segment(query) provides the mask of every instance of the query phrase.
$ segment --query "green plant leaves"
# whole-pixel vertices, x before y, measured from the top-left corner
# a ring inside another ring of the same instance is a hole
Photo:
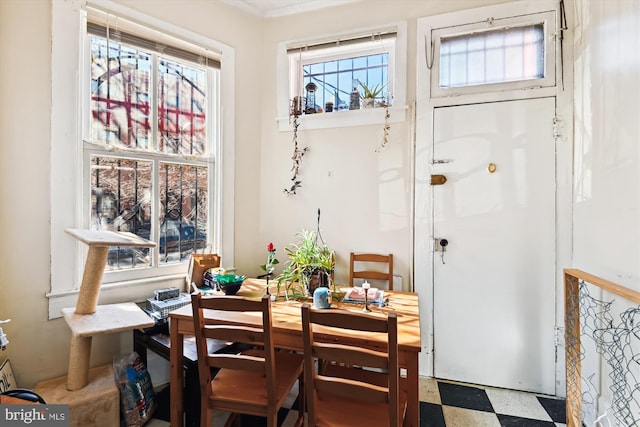
[[[289,244],[284,250],[288,257],[283,271],[278,278],[278,290],[284,282],[286,284],[287,295],[291,294],[293,296],[301,292],[304,293],[304,289],[295,289],[296,286],[300,287],[314,272],[322,271],[327,275],[334,269],[335,253],[325,245],[318,245],[316,232],[303,229],[295,235],[299,237],[299,242]]]
[[[359,83],[362,88],[362,98],[377,98],[382,92],[383,91],[386,84],[380,84],[375,86],[371,88],[369,87],[365,84],[361,82],[359,82]]]

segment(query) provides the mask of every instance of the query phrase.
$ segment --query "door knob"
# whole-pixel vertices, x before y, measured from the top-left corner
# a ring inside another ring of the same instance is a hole
[[[446,239],[440,239],[439,242],[440,246],[444,249],[448,244],[448,240]]]

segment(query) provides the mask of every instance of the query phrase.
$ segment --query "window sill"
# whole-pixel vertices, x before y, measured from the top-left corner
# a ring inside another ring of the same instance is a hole
[[[356,126],[383,124],[385,119],[385,108],[379,107],[354,110],[347,110],[306,115],[299,116],[299,130],[304,130],[323,129]],[[389,123],[393,123],[406,121],[408,106],[394,106],[389,108]],[[293,127],[289,117],[280,117],[276,119],[281,132],[292,131]]]
[[[139,303],[154,295],[154,290],[172,286],[184,291],[185,287],[185,274],[174,274],[140,280],[135,280],[104,284],[101,286],[98,304],[113,304],[127,302],[134,302]],[[70,291],[50,293],[46,295],[49,300],[49,320],[62,317],[61,309],[76,306],[79,290],[72,290]]]

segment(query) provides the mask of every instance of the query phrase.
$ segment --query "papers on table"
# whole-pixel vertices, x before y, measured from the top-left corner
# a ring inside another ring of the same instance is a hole
[[[345,296],[344,301],[350,303],[358,303],[365,304],[365,290],[361,287],[357,287],[353,286],[347,290]],[[384,290],[375,288],[366,289],[367,293],[367,299],[368,303],[373,304],[382,304],[383,302]]]

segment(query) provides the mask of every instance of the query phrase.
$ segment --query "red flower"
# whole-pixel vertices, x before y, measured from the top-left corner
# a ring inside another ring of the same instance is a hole
[[[259,266],[270,274],[274,271],[273,270],[274,265],[279,263],[279,262],[275,256],[276,250],[272,242],[270,242],[267,247],[268,254],[267,255],[267,260],[266,264]]]

